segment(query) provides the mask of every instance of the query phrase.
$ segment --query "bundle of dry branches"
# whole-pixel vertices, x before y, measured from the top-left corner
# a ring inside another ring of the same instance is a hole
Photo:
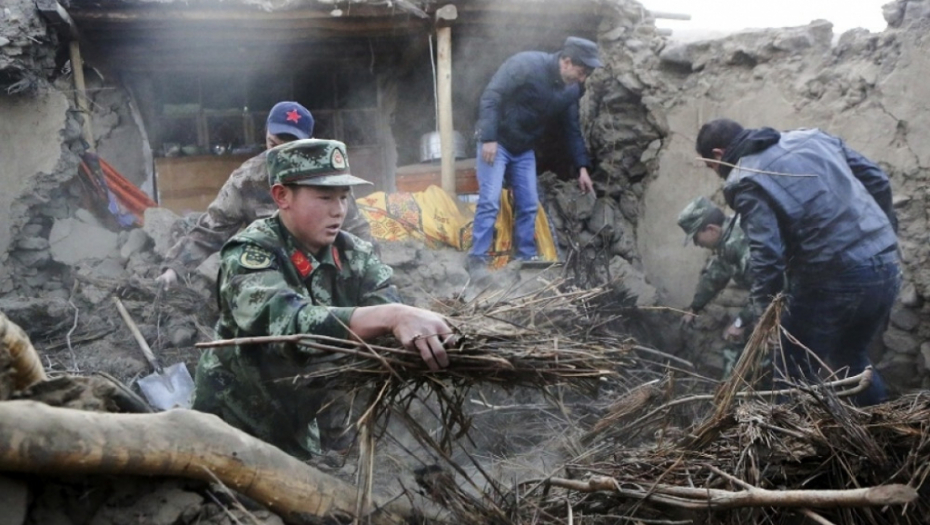
[[[754,391],[762,374],[764,357],[780,348],[779,300],[762,317],[731,378],[720,385],[715,395],[676,395],[672,378],[643,385],[615,401],[601,421],[583,439],[589,448],[564,468],[566,476],[526,482],[507,499],[523,502],[512,522],[561,523],[583,514],[586,523],[615,523],[617,518],[641,522],[738,524],[747,523],[789,524],[806,518],[819,524],[923,524],[930,509],[930,486],[925,482],[930,472],[930,393],[915,394],[876,407],[856,408],[844,400],[870,385],[871,371],[849,378],[829,381],[816,385],[798,384],[776,391]],[[710,407],[710,416],[697,416]],[[643,435],[651,439],[635,445]]]
[[[845,400],[870,385],[871,371],[849,378],[826,377],[819,385],[785,383],[788,387],[773,391],[756,391],[764,372],[763,360],[780,349],[779,300],[762,317],[732,376],[720,385],[715,394],[694,394],[680,388],[673,375],[632,388],[610,405],[601,420],[579,440],[584,448],[555,475],[522,482],[479,511],[467,510],[468,498],[458,497],[458,520],[463,522],[487,515],[488,506],[507,518],[498,523],[572,523],[581,516],[586,524],[617,523],[793,524],[804,521],[822,524],[924,524],[930,506],[930,393],[908,396],[880,406],[858,409]],[[456,498],[456,491],[445,491],[443,499]]]
[[[628,448],[616,443],[599,443],[598,451],[567,466],[568,478],[551,478],[524,485],[537,490],[523,492],[520,513],[527,521],[531,515],[548,516],[550,522],[565,522],[565,500],[570,501],[574,513],[605,518],[620,516],[645,519],[668,519],[683,512],[696,522],[725,524],[756,523],[788,524],[800,522],[799,513],[819,523],[854,524],[858,523],[907,524],[923,523],[930,508],[930,487],[926,482],[930,470],[930,393],[902,397],[894,402],[864,409],[852,408],[827,391],[809,391],[803,396],[779,405],[752,399],[740,402],[714,440],[697,449],[686,446],[695,437]],[[568,491],[542,490],[558,486]]]
[[[417,351],[403,348],[396,341],[384,339],[374,343],[337,339],[309,334],[246,338],[200,343],[197,347],[261,344],[293,344],[318,353],[343,355],[341,359],[288,380],[299,384],[301,380],[325,379],[331,388],[348,392],[364,391],[373,393],[361,423],[377,420],[397,409],[403,410],[414,400],[436,399],[443,429],[452,433],[437,441],[447,453],[452,440],[468,427],[468,419],[463,408],[466,398],[463,393],[476,384],[496,384],[507,388],[526,387],[542,390],[559,384],[592,395],[606,379],[634,384],[660,376],[664,370],[657,361],[675,360],[690,366],[686,361],[636,344],[632,339],[615,331],[623,314],[620,310],[603,307],[611,292],[607,289],[560,291],[561,281],[518,297],[486,296],[467,303],[448,302],[435,309],[447,316],[457,333],[457,344],[448,350],[449,367],[435,373],[428,369]]]
[[[467,302],[450,301],[433,308],[447,317],[458,335],[455,347],[448,350],[450,366],[437,372],[429,371],[418,352],[403,348],[394,340],[367,342],[335,339],[307,334],[289,336],[245,338],[198,344],[198,347],[261,344],[296,345],[321,354],[338,355],[342,358],[288,380],[299,386],[302,380],[326,380],[329,387],[349,393],[368,392],[368,403],[356,424],[362,431],[362,465],[371,464],[369,453],[374,447],[374,438],[385,435],[388,419],[395,416],[434,459],[419,458],[427,465],[431,461],[447,465],[465,481],[466,491],[449,482],[439,484],[454,492],[438,500],[455,514],[484,523],[507,523],[511,512],[494,502],[506,497],[504,489],[482,471],[478,462],[471,458],[485,483],[472,479],[453,459],[453,448],[462,447],[472,422],[467,406],[471,386],[491,384],[509,388],[533,388],[546,395],[561,386],[586,394],[596,393],[602,385],[633,385],[661,377],[665,370],[662,363],[672,361],[690,368],[689,362],[640,345],[621,332],[626,311],[612,306],[613,289],[566,290],[563,280],[518,296],[511,289],[499,294],[489,293]],[[433,413],[430,421],[410,416],[413,403]],[[450,479],[443,475],[430,476],[428,480]],[[445,492],[431,489],[433,497]]]

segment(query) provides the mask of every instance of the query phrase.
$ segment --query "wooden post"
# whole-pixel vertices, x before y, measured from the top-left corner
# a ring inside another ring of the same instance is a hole
[[[439,109],[438,113],[441,153],[441,180],[443,189],[453,195],[456,195],[455,176],[455,145],[452,106],[452,86],[451,82],[452,70],[451,28],[449,23],[457,17],[457,10],[455,6],[450,4],[439,9],[436,14],[437,22],[437,88]]]
[[[75,39],[70,42],[69,47],[72,70],[74,79],[76,104],[83,117],[83,136],[89,147],[89,151],[95,151],[95,147],[91,119],[92,117],[87,100],[86,88],[83,70],[83,63],[80,51],[79,42]]]

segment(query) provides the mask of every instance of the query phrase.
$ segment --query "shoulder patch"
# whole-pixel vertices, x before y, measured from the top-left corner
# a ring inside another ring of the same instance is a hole
[[[273,262],[273,258],[271,253],[259,247],[252,245],[247,245],[239,259],[240,264],[245,268],[255,270],[269,268]]]

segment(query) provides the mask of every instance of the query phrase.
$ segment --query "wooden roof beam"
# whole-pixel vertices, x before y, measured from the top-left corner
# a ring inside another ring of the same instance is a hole
[[[222,8],[210,9],[193,9],[182,6],[163,5],[157,8],[86,9],[72,8],[71,14],[77,21],[103,21],[129,23],[134,22],[207,22],[226,23],[236,21],[278,21],[320,19],[342,20],[356,18],[409,18],[409,14],[398,12],[386,7],[365,5],[353,5],[339,15],[332,15],[330,10],[306,9],[267,11]]]
[[[35,5],[42,16],[52,25],[57,27],[60,34],[67,35],[67,40],[79,40],[80,35],[76,23],[65,9],[59,4],[57,0],[35,0]]]

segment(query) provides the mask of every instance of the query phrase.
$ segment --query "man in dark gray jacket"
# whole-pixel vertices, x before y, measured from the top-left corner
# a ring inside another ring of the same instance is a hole
[[[515,259],[531,260],[538,256],[534,236],[538,197],[534,147],[550,119],[559,119],[564,128],[575,167],[578,171],[580,190],[585,193],[594,189],[588,172],[590,163],[579,127],[578,101],[583,92],[582,84],[595,68],[602,67],[595,42],[580,38],[568,37],[560,52],[551,54],[533,51],[519,53],[509,58],[495,73],[480,99],[477,129],[478,148],[475,174],[479,184],[479,198],[473,223],[473,244],[468,257],[469,272],[480,271],[489,261],[489,250],[493,244],[494,226],[500,207],[500,200],[505,172],[509,173],[514,199],[514,243]]]
[[[815,380],[821,367],[818,359],[839,371],[845,367],[849,375],[859,374],[870,364],[867,351],[870,341],[884,328],[900,285],[896,239],[897,221],[892,206],[890,179],[878,166],[845,145],[842,140],[814,128],[781,133],[771,128],[745,129],[733,120],[717,119],[702,126],[695,147],[708,166],[725,179],[724,193],[728,204],[739,213],[741,225],[750,243],[751,294],[756,317],[784,287],[784,275],[788,276],[787,307],[782,318],[783,326],[801,345],[784,338],[786,378]],[[876,371],[870,387],[855,398],[860,405],[878,404],[887,398],[886,386]],[[817,355],[809,355],[804,346]]]

